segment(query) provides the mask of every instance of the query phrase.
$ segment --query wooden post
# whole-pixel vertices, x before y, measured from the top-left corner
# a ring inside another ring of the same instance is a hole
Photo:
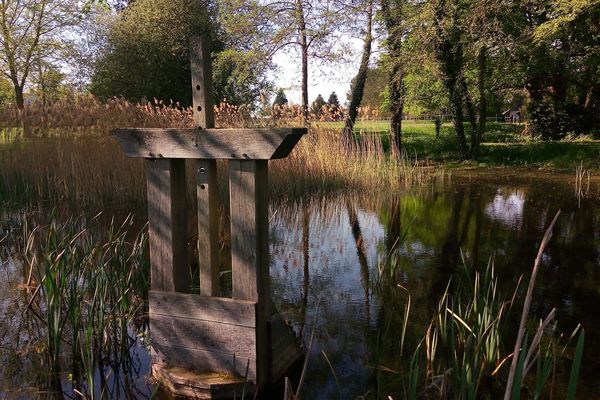
[[[200,294],[208,296],[218,296],[220,292],[219,282],[218,209],[217,166],[215,159],[201,159],[196,161],[197,200],[198,220],[198,248],[200,279]],[[211,57],[207,37],[191,37],[190,48],[193,97],[194,122],[197,127],[207,129],[214,128],[214,102],[212,94],[212,80]]]
[[[185,160],[179,159],[147,159],[146,163],[149,229],[149,240],[151,271],[151,286],[153,290],[184,292],[190,292],[190,277],[188,264],[187,247],[186,210],[186,193]]]
[[[267,161],[239,160],[229,160],[232,269],[232,282],[233,286],[232,295],[234,299],[253,301],[257,303],[256,318],[257,374],[257,382],[259,386],[267,384],[270,380],[271,342],[270,333],[271,302],[270,294],[268,227],[268,184]]]

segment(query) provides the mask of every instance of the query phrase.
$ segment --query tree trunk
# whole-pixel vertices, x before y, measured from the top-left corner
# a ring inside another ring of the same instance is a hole
[[[450,105],[453,112],[453,124],[455,129],[455,133],[459,147],[459,150],[462,158],[468,158],[469,152],[467,147],[465,134],[464,131],[464,120],[462,98],[460,89],[457,85],[455,80],[451,79],[446,84],[449,93]]]
[[[359,69],[354,81],[354,84],[351,89],[351,99],[348,110],[344,131],[344,138],[349,144],[353,139],[353,130],[358,112],[358,108],[362,101],[368,70],[368,66],[371,54],[372,38],[373,0],[369,0],[367,12],[367,27],[364,40],[364,45]]]
[[[470,128],[470,136],[471,142],[469,152],[469,156],[474,159],[473,151],[477,146],[477,136],[478,130],[477,117],[474,104],[473,104],[464,76],[461,79],[461,84],[462,96],[464,100],[466,107]]]
[[[307,123],[309,114],[308,105],[308,49],[309,45],[307,40],[306,25],[302,0],[296,0],[296,23],[300,41],[302,64],[301,68],[302,80],[301,86],[302,98],[302,115],[305,123]]]
[[[487,99],[485,87],[485,81],[487,70],[487,49],[485,46],[480,49],[478,56],[478,80],[479,102],[479,120],[476,144],[471,150],[472,156],[476,161],[479,157],[480,145],[485,132],[487,112]]]
[[[20,110],[24,110],[24,100],[23,87],[17,83],[13,82],[15,95],[15,99],[17,106]]]
[[[434,47],[435,49],[435,57],[439,64],[444,77],[443,82],[449,96],[450,107],[454,114],[453,121],[457,140],[462,158],[469,158],[469,153],[465,136],[463,123],[464,119],[463,108],[463,99],[466,89],[462,78],[463,60],[463,50],[460,42],[461,34],[455,27],[444,25],[448,12],[445,1],[441,0],[435,4],[433,26],[434,24],[437,42]]]
[[[398,157],[401,155],[402,143],[402,119],[405,93],[404,88],[404,75],[401,64],[402,60],[401,50],[403,35],[402,22],[403,13],[401,1],[397,1],[392,5],[389,0],[385,0],[381,2],[382,12],[388,36],[388,49],[391,66],[389,76],[390,105],[391,119],[391,133],[393,136]]]

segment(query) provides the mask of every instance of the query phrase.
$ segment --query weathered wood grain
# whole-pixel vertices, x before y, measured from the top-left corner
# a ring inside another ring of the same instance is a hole
[[[269,264],[268,227],[268,184],[267,161],[233,161],[229,161],[232,270],[232,298],[254,301],[257,303],[257,322],[256,320],[258,385],[270,383],[271,361],[271,330],[268,322],[271,316]]]
[[[199,373],[186,368],[170,367],[160,364],[154,364],[152,367],[152,375],[161,382],[170,393],[165,396],[159,391],[157,398],[174,396],[195,399],[195,400],[238,399],[243,392],[251,398],[255,390],[254,385],[250,382],[248,382],[238,375],[234,376],[212,372]]]
[[[239,160],[263,160],[284,158],[288,156],[291,151],[303,135],[307,133],[307,128],[219,129],[172,129],[150,128],[127,128],[111,130],[111,134],[129,157],[156,158],[224,159]]]
[[[154,342],[187,349],[195,349],[224,354],[234,354],[238,357],[256,359],[255,353],[256,333],[254,328],[217,322],[158,315],[152,315],[150,322],[150,332]]]
[[[245,377],[251,382],[256,382],[256,363],[254,359],[239,357],[231,353],[221,353],[199,349],[193,349],[174,346],[169,343],[153,343],[151,351],[152,363],[161,365],[176,366],[189,369],[200,372],[214,372],[226,374],[233,374]],[[248,372],[246,376],[246,368],[248,368]]]
[[[211,321],[254,328],[256,324],[256,303],[251,301],[236,300],[227,298],[212,297],[208,297],[191,294],[165,292],[161,291],[151,290],[149,293],[149,311],[151,317],[155,315],[179,318],[187,318],[207,321]]]
[[[198,128],[214,128],[214,103],[212,85],[212,75],[211,54],[209,46],[209,39],[205,36],[195,36],[190,39],[190,51],[193,101],[194,119],[194,125]]]
[[[188,262],[187,249],[186,200],[185,160],[165,159],[161,160],[146,160],[149,231],[149,242],[151,269],[151,285],[152,289],[167,291],[189,292],[190,286],[190,276]]]
[[[217,296],[220,294],[219,273],[219,218],[218,211],[219,199],[217,181],[217,169],[216,160],[196,160],[196,172],[197,182],[196,186],[198,222],[198,253],[200,288],[200,294],[208,296]]]
[[[172,293],[157,291],[149,291],[150,334],[152,338],[153,362],[178,367],[189,368],[199,371],[213,371],[227,373],[236,373],[243,376],[248,360],[250,360],[249,379],[255,383],[257,367],[256,362],[257,341],[256,320],[256,302],[178,293]]]
[[[198,226],[198,242],[200,294],[211,296],[218,296],[220,292],[219,278],[218,207],[217,169],[216,160],[201,160],[196,161],[196,167]],[[196,127],[205,128],[214,128],[214,102],[212,92],[211,58],[208,40],[205,36],[196,36],[191,38],[190,45],[194,121]]]

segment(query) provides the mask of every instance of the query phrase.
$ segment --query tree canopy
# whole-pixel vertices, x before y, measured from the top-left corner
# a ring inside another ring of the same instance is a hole
[[[231,104],[253,104],[272,87],[266,79],[264,68],[257,68],[257,54],[237,48],[220,31],[216,17],[216,4],[191,0],[136,0],[121,11],[114,14],[107,30],[107,41],[96,63],[92,77],[90,89],[97,96],[104,99],[114,96],[122,96],[133,101],[148,99],[172,100],[184,106],[191,105],[189,40],[192,35],[206,35],[211,39],[213,54],[214,97],[217,103],[225,101]]]

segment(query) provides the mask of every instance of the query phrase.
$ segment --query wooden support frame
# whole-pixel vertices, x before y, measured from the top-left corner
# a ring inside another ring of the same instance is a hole
[[[191,395],[196,398],[222,398],[241,384],[250,383],[249,389],[261,391],[286,373],[289,367],[301,358],[302,352],[290,329],[277,313],[270,296],[268,225],[268,160],[286,157],[306,132],[307,128],[215,129],[213,107],[210,56],[207,39],[195,38],[191,41],[194,123],[194,129],[117,129],[110,132],[128,156],[145,158],[147,183],[151,277],[151,290],[149,296],[150,331],[152,338],[152,373],[177,395]],[[229,172],[233,299],[219,298],[218,216],[217,159],[229,160]],[[200,272],[200,295],[189,293],[191,281],[187,248],[186,159],[194,159],[198,224],[198,245]]]
[[[190,277],[188,265],[187,238],[187,227],[181,222],[186,220],[186,187],[185,160],[146,160],[147,189],[148,199],[149,237],[151,272],[151,287],[156,290],[186,292],[190,291]]]
[[[112,136],[118,141],[128,157],[155,158],[219,159],[240,160],[262,160],[286,158],[303,135],[307,133],[307,128],[217,129],[171,129],[149,128],[126,128],[111,130]]]

